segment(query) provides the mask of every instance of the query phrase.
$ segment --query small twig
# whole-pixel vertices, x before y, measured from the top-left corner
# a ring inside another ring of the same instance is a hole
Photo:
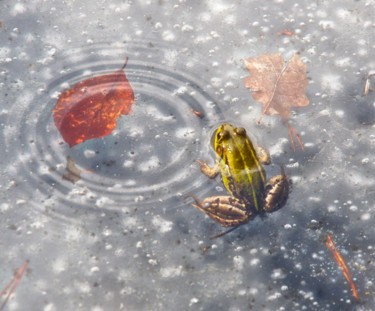
[[[12,295],[19,283],[22,278],[23,274],[26,269],[29,262],[30,261],[26,260],[22,267],[17,271],[13,278],[8,284],[1,292],[0,294],[0,298],[6,293],[10,286],[11,288],[5,299],[3,303],[0,307],[0,311],[2,311],[4,308],[11,295]]]
[[[359,301],[359,298],[355,287],[350,274],[349,270],[346,265],[344,261],[337,250],[330,236],[331,235],[327,235],[328,240],[325,243],[329,248],[333,254],[341,269],[348,282],[350,285],[353,292],[353,294],[357,301]]]
[[[287,125],[293,147],[293,151],[295,152],[296,151],[294,142],[293,135],[294,134],[298,141],[302,149],[302,151],[304,151],[304,147],[302,142],[298,134],[291,124],[285,119],[284,118],[284,123]]]
[[[125,69],[125,68],[127,65],[128,61],[128,57],[126,57],[125,63],[123,65],[121,69]]]

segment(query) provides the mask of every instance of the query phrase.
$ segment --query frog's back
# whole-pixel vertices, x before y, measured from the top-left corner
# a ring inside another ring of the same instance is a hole
[[[266,176],[264,168],[257,155],[254,147],[250,139],[244,133],[243,137],[239,136],[237,128],[229,127],[227,129],[233,139],[229,139],[225,141],[221,145],[224,151],[221,157],[220,165],[223,182],[228,191],[239,200],[244,202],[249,209],[253,208],[258,212],[262,209],[263,203],[266,179]]]

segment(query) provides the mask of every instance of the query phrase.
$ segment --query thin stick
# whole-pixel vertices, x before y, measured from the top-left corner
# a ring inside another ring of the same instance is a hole
[[[287,125],[293,147],[294,152],[296,151],[294,141],[292,134],[292,132],[293,132],[297,139],[302,149],[302,151],[304,151],[304,147],[302,142],[298,134],[290,123],[286,120],[285,121],[286,125]]]
[[[330,236],[331,235],[327,235],[328,239],[325,243],[329,248],[333,254],[341,269],[348,282],[350,285],[353,292],[353,294],[357,301],[359,301],[359,298],[355,287],[350,274],[349,270],[346,265],[344,261],[337,250]]]
[[[235,226],[237,227],[233,227],[228,230],[222,232],[212,237],[210,237],[210,240],[217,239],[215,238],[221,237],[233,231],[239,227],[240,226]]]
[[[2,291],[0,294],[0,298],[4,295],[10,286],[12,286],[2,305],[0,307],[0,311],[2,311],[4,308],[8,300],[15,290],[23,276],[24,272],[26,269],[29,262],[27,259],[23,265],[14,276],[13,278],[8,284]]]
[[[126,57],[125,63],[123,65],[121,69],[124,69],[126,66],[128,62],[128,57]]]

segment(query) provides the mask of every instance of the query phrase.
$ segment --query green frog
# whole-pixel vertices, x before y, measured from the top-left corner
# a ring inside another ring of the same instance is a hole
[[[263,164],[270,164],[270,157],[267,151],[259,146],[254,147],[254,145],[247,135],[245,129],[241,127],[236,127],[229,124],[222,124],[213,135],[211,139],[211,144],[217,155],[215,166],[211,167],[205,162],[196,160],[200,165],[201,170],[208,178],[214,178],[220,173],[224,184],[231,196],[214,196],[206,198],[202,201],[191,195],[195,201],[193,205],[205,213],[222,226],[232,228],[217,235],[211,238],[218,237],[230,232],[239,226],[245,224],[259,214],[268,213],[272,212],[280,208],[286,203],[289,191],[289,178],[285,173],[283,167],[281,167],[281,175],[274,176],[267,183],[266,174]]]

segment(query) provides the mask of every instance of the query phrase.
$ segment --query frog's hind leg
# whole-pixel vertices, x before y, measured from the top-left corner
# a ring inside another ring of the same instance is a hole
[[[266,185],[266,194],[264,204],[264,211],[270,213],[275,211],[285,205],[288,197],[289,189],[289,179],[284,170],[283,166],[281,166],[281,175],[278,175],[271,178]]]
[[[205,213],[216,222],[225,227],[235,227],[228,230],[213,237],[214,238],[221,236],[232,231],[239,226],[248,222],[254,216],[246,208],[245,204],[241,203],[236,199],[230,196],[223,196],[209,197],[202,201],[198,199],[193,195],[186,196],[191,197],[195,200],[195,204],[190,204]]]

